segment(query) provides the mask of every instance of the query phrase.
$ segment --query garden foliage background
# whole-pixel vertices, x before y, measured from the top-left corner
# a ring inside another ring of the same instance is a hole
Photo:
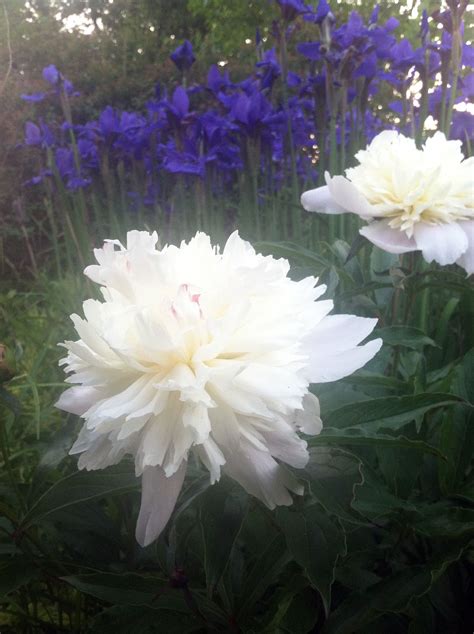
[[[466,155],[471,154],[472,116],[466,106],[473,94],[472,20],[457,29],[449,7],[436,2],[383,2],[377,9],[365,2],[318,2],[305,14],[301,2],[98,0],[3,0],[1,21],[0,276],[0,630],[8,632],[325,632],[472,632],[473,445],[474,303],[471,284],[460,267],[427,266],[414,252],[401,258],[382,252],[358,236],[358,219],[306,213],[299,204],[300,194],[354,163],[354,153],[383,129],[397,128],[420,143],[435,127],[460,140]],[[63,387],[57,342],[73,336],[68,314],[79,312],[82,300],[96,293],[81,273],[104,238],[123,238],[128,228],[157,229],[162,242],[178,242],[202,228],[220,243],[235,227],[261,251],[291,260],[293,278],[318,275],[339,312],[377,317],[384,348],[364,369],[335,384],[316,386],[324,425],[322,434],[310,440],[311,460],[300,476],[307,492],[290,507],[270,512],[226,478],[210,488],[208,474],[194,464],[168,528],[156,543],[143,550],[135,543],[134,526],[139,504],[139,484],[128,461],[101,472],[77,472],[76,459],[66,456],[79,427],[77,419],[52,407]],[[451,10],[460,11],[461,3],[451,1]]]

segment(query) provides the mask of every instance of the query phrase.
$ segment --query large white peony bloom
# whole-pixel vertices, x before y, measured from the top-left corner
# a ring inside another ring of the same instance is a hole
[[[442,265],[457,263],[470,274],[474,272],[474,158],[463,159],[460,141],[448,141],[441,131],[427,140],[422,150],[417,149],[414,141],[394,131],[384,131],[375,137],[367,149],[356,153],[359,165],[346,170],[346,176],[326,177],[327,185],[304,193],[300,199],[305,210],[326,213],[353,212],[370,223],[359,232],[383,250],[397,254],[421,250],[426,261],[436,261]]]
[[[316,301],[325,291],[312,276],[298,282],[288,279],[289,262],[260,255],[234,232],[221,252],[211,245],[209,237],[199,232],[190,242],[157,250],[157,233],[128,232],[126,248],[117,241],[107,241],[103,248],[94,250],[98,265],[86,267],[85,274],[101,286],[104,301],[86,300],[83,305],[85,318],[71,315],[80,340],[64,342],[69,354],[61,361],[69,375],[67,382],[76,384],[61,395],[57,407],[81,416],[86,421],[70,453],[81,454],[78,468],[99,469],[118,462],[126,453],[134,456],[137,476],[142,476],[142,501],[135,535],[140,544],[147,545],[157,537],[170,517],[184,480],[188,456],[192,450],[209,470],[212,484],[219,479],[222,470],[270,507],[292,504],[291,492],[302,494],[302,487],[281,462],[302,469],[308,460],[306,444],[296,433],[317,434],[321,431],[318,400],[307,391],[310,382],[336,381],[363,366],[381,347],[380,339],[358,346],[372,331],[377,320],[345,315],[328,316],[334,304],[329,300]]]

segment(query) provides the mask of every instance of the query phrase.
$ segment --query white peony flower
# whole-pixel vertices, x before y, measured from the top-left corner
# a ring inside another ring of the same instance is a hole
[[[414,141],[394,131],[384,131],[375,137],[367,149],[355,154],[360,165],[346,170],[346,176],[331,177],[326,173],[326,185],[303,193],[301,201],[305,210],[326,213],[353,212],[370,223],[359,232],[383,250],[397,254],[421,250],[426,261],[436,261],[442,265],[457,263],[470,274],[474,272],[474,190],[473,186],[474,158],[463,159],[460,141],[448,141],[442,132],[438,132],[426,142],[422,150],[417,149]]]
[[[317,399],[307,391],[309,383],[333,381],[352,373],[373,357],[382,345],[380,339],[358,346],[372,331],[377,320],[346,315],[328,316],[334,304],[329,300],[316,301],[325,291],[312,276],[298,282],[288,279],[289,263],[259,254],[234,232],[221,253],[204,233],[198,233],[190,242],[157,250],[157,233],[128,232],[126,248],[117,241],[107,241],[103,248],[94,250],[98,265],[86,267],[85,274],[100,286],[105,301],[87,300],[83,305],[85,318],[71,315],[80,340],[64,342],[69,354],[62,360],[73,386],[61,395],[57,407],[79,415],[86,421],[70,453],[80,455],[78,468],[99,469],[118,462],[126,453],[134,456],[137,477],[142,475],[142,498],[136,533],[139,544],[148,545],[157,537],[169,519],[183,483],[191,450],[209,470],[212,484],[219,479],[222,470],[270,507],[292,504],[291,492],[302,495],[304,489],[282,463],[301,469],[308,461],[307,444],[296,433],[318,434],[322,427]]]

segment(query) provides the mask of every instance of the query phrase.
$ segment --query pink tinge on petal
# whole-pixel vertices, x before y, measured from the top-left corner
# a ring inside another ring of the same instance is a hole
[[[348,179],[340,175],[331,178],[326,171],[325,176],[329,191],[333,200],[345,210],[356,214],[363,218],[368,219],[377,215],[377,212],[357,189]]]
[[[395,254],[401,254],[417,250],[417,245],[413,238],[408,238],[405,232],[390,227],[388,219],[383,221],[375,221],[360,229],[359,233],[365,237],[376,246],[387,252]]]
[[[340,214],[345,213],[348,211],[342,207],[332,198],[327,185],[304,192],[301,197],[301,203],[306,211],[323,213],[328,214]]]
[[[144,468],[142,479],[142,488],[141,505],[136,528],[136,538],[139,544],[144,548],[157,539],[165,527],[174,509],[178,497],[182,487],[186,471],[187,462],[183,461],[177,471],[169,477],[165,475],[164,471],[160,466]]]
[[[468,245],[467,249],[464,253],[456,262],[459,266],[465,269],[468,275],[474,274],[474,219],[469,221],[464,221],[459,223],[459,225],[466,235],[468,240]]]
[[[418,223],[414,229],[414,238],[418,248],[422,251],[424,259],[429,263],[434,260],[443,266],[454,263],[467,251],[469,243],[467,234],[458,223],[434,225],[430,225],[426,223]]]

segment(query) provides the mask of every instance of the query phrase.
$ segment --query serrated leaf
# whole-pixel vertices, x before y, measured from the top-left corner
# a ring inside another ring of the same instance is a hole
[[[312,584],[318,591],[322,599],[326,616],[329,612],[331,601],[331,587],[335,578],[335,569],[339,557],[345,554],[346,550],[344,535],[340,528],[333,522],[319,505],[315,504],[300,509],[279,508],[277,512],[277,521],[285,535],[289,549],[295,560],[305,571]]]

